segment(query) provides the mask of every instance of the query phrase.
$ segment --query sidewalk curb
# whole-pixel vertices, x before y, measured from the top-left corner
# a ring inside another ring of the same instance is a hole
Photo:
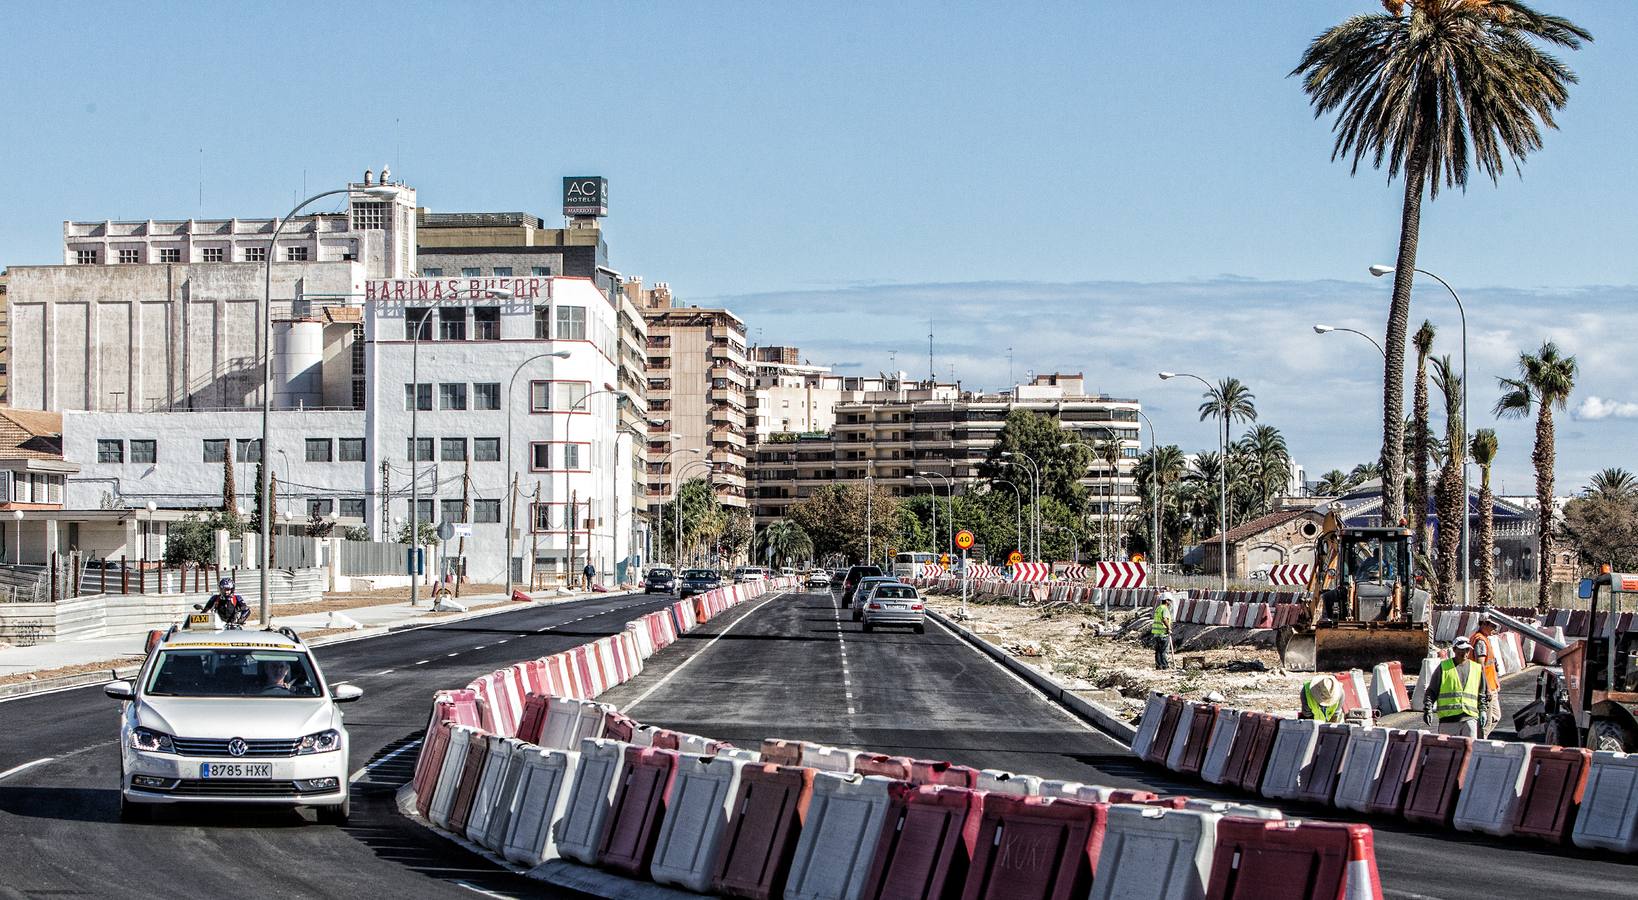
[[[929,609],[928,615],[971,645],[1029,683],[1053,702],[1063,707],[1079,718],[1128,746],[1134,741],[1137,729],[1108,708],[1080,697],[1054,679],[1031,666],[1018,660],[938,611]]]

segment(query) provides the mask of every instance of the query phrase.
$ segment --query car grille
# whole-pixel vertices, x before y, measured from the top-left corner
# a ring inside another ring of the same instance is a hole
[[[219,797],[292,797],[307,793],[326,793],[326,790],[304,792],[292,781],[243,781],[211,779],[207,780],[197,780],[183,779],[166,792],[176,796]]]
[[[210,739],[174,737],[173,744],[178,754],[189,756],[232,758],[227,749],[230,739]],[[269,758],[295,756],[301,739],[246,739],[247,750],[241,758]]]

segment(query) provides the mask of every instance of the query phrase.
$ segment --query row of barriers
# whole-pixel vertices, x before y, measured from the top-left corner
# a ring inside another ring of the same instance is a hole
[[[1331,900],[1381,898],[1371,829],[1364,825],[1287,820],[1274,808],[1155,794],[780,739],[767,739],[755,750],[637,722],[593,698],[694,625],[764,590],[743,585],[642,617],[615,636],[475,680],[467,689],[438,692],[412,784],[415,808],[427,821],[523,868],[566,860],[697,892],[751,898],[822,900],[902,897],[1039,900],[1144,897],[1321,897]]]
[[[1400,818],[1422,825],[1629,853],[1638,848],[1638,754],[1487,740],[1412,730],[1321,723],[1190,701],[1153,692],[1148,698],[1131,751],[1142,760],[1212,784],[1236,788],[1268,798],[1305,802],[1355,812]]]

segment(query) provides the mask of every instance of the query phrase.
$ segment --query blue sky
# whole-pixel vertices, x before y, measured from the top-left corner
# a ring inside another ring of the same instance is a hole
[[[1210,428],[1193,422],[1194,392],[1153,379],[1160,367],[1241,376],[1313,473],[1375,456],[1374,351],[1350,335],[1313,336],[1315,320],[1380,332],[1387,287],[1363,269],[1393,256],[1400,191],[1379,173],[1330,162],[1330,123],[1315,121],[1289,70],[1315,33],[1374,2],[1185,0],[1169,3],[823,5],[569,4],[334,5],[325,17],[237,5],[165,4],[104,10],[6,7],[0,18],[11,42],[0,96],[10,116],[0,183],[0,265],[56,261],[62,219],[276,215],[305,187],[318,191],[388,162],[437,211],[523,209],[551,218],[562,174],[603,174],[611,179],[610,243],[617,269],[670,283],[685,301],[731,305],[765,342],[792,343],[849,371],[924,370],[928,319],[935,318],[940,372],[986,388],[1007,381],[1006,346],[1014,347],[1015,371],[1084,370],[1090,383],[1149,404],[1165,439],[1193,447],[1212,442]],[[1469,301],[1475,420],[1517,352],[1551,334],[1585,366],[1560,442],[1560,480],[1574,485],[1605,464],[1638,468],[1638,366],[1613,348],[1633,329],[1638,236],[1630,111],[1638,107],[1638,23],[1625,3],[1541,1],[1594,31],[1596,43],[1565,58],[1583,78],[1545,149],[1500,182],[1444,195],[1424,212],[1421,264],[1454,282]],[[1500,473],[1510,491],[1527,487],[1529,429],[1503,425]],[[1441,326],[1441,352],[1457,353],[1455,316],[1436,286],[1419,288],[1416,312]]]

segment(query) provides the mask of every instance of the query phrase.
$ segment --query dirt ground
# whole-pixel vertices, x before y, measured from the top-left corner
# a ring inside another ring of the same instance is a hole
[[[1113,610],[1107,626],[1098,607],[1065,603],[1026,609],[1011,601],[969,601],[967,627],[1020,660],[1050,674],[1080,695],[1137,719],[1150,689],[1179,694],[1186,699],[1224,703],[1242,709],[1295,715],[1300,689],[1309,676],[1280,669],[1278,653],[1270,646],[1246,645],[1174,652],[1172,670],[1154,670],[1154,651],[1146,644],[1150,611]],[[960,598],[929,596],[929,606],[952,618],[961,610]]]

